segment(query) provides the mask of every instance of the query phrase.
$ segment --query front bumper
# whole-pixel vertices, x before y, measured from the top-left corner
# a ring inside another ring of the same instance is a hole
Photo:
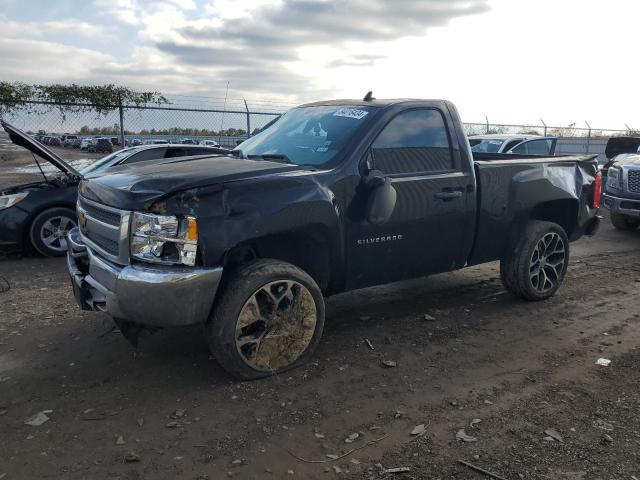
[[[603,193],[603,202],[606,208],[607,208],[613,213],[634,217],[640,217],[640,200],[613,196],[613,195],[607,193]]]
[[[78,229],[75,228],[68,233],[68,247],[67,262],[76,301],[83,309],[105,312],[114,318],[126,320],[137,324],[156,327],[183,326],[206,322],[209,315],[222,274],[222,267],[212,268],[194,268],[174,266],[149,266],[138,264],[123,266],[118,265],[102,258],[82,242]]]

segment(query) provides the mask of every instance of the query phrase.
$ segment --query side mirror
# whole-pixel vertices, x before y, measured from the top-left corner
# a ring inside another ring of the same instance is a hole
[[[390,219],[395,208],[397,197],[397,192],[392,186],[390,178],[386,178],[379,172],[372,170],[366,178],[366,184],[369,190],[368,198],[366,208],[366,218],[369,223],[379,226],[387,223]]]

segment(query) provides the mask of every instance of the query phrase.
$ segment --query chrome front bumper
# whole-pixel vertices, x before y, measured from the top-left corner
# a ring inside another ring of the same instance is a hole
[[[635,217],[640,217],[640,200],[635,199],[631,199],[613,196],[609,194],[603,193],[603,204],[613,213]]]
[[[99,256],[82,242],[78,229],[76,227],[68,233],[68,247],[67,262],[76,301],[84,309],[104,312],[115,318],[126,320],[139,324],[158,327],[175,326],[183,326],[205,322],[209,315],[222,274],[222,267],[212,268],[196,268],[173,266],[146,266],[137,264],[124,266],[117,265]]]

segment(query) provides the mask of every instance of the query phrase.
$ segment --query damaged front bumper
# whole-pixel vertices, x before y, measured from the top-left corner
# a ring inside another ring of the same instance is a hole
[[[191,268],[175,266],[148,266],[140,264],[121,266],[104,259],[82,242],[78,228],[73,228],[68,235],[68,247],[67,262],[76,301],[85,310],[102,311],[117,319],[125,320],[141,325],[156,327],[183,326],[205,322],[209,315],[222,274],[222,267],[212,268]]]

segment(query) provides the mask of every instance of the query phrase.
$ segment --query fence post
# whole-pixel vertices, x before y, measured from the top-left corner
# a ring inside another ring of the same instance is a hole
[[[248,139],[251,135],[250,115],[250,114],[246,100],[247,99],[243,99],[244,101],[246,112],[246,119],[247,133],[247,137]]]
[[[485,116],[486,124],[486,129],[485,133],[488,134],[490,133],[489,121],[488,116]]]
[[[119,114],[120,136],[120,140],[122,148],[126,147],[125,146],[124,124],[124,118],[123,107],[122,102],[119,102]]]
[[[588,134],[587,141],[586,152],[587,154],[590,153],[590,147],[591,135],[592,131],[591,127],[587,121],[585,121],[586,126],[587,124],[588,130]]]
[[[542,123],[544,127],[544,135],[546,138],[547,134],[547,124],[543,121],[545,120],[541,119],[540,120]]]

